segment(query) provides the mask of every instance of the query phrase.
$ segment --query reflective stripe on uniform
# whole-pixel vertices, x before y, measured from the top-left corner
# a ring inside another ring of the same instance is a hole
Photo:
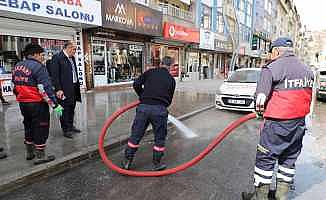
[[[154,149],[156,151],[162,152],[165,151],[165,147],[162,147],[154,146],[153,150]]]
[[[132,143],[129,141],[128,142],[128,146],[132,148],[137,148],[141,145],[136,145]]]
[[[254,185],[258,187],[261,183],[264,184],[271,184],[272,182],[272,178],[268,179],[262,177],[256,174],[254,174]]]
[[[292,169],[284,167],[280,165],[279,167],[279,171],[285,172],[285,173],[294,175],[295,173],[295,169]]]

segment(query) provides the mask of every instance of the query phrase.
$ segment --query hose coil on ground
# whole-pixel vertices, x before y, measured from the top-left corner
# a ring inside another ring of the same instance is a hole
[[[120,108],[116,111],[110,116],[108,118],[105,122],[100,134],[98,142],[98,146],[100,155],[105,165],[109,168],[119,173],[126,175],[140,177],[155,177],[164,176],[176,173],[184,170],[194,165],[203,159],[207,155],[219,144],[235,129],[242,124],[249,120],[256,118],[256,113],[251,113],[240,118],[230,124],[219,134],[213,140],[203,151],[191,160],[175,167],[170,169],[168,169],[161,171],[142,171],[126,170],[121,168],[113,163],[108,157],[104,149],[104,141],[107,131],[113,122],[121,115],[131,109],[139,105],[139,101],[135,101]]]

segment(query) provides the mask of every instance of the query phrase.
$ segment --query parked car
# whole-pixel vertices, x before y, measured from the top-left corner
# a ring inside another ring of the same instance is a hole
[[[317,70],[317,98],[320,100],[326,100],[326,67],[322,67]]]
[[[230,75],[220,87],[216,93],[215,104],[217,109],[222,109],[242,111],[254,111],[254,96],[256,89],[258,80],[259,80],[261,69],[259,68],[243,68],[239,69],[232,73]]]

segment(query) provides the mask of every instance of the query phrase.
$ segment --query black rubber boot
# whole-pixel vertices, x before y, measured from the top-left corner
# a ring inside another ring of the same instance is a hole
[[[45,154],[45,150],[43,149],[35,149],[36,159],[34,162],[35,165],[37,165],[53,161],[54,159],[55,161],[55,156],[51,155],[47,155]]]
[[[255,187],[255,191],[251,193],[243,192],[242,193],[242,200],[269,200],[268,195],[270,186],[269,184],[265,184],[258,187]]]
[[[32,144],[25,144],[26,150],[26,160],[31,160],[35,158],[34,147],[34,145]]]
[[[0,154],[0,159],[3,159],[7,157],[7,154],[3,151],[1,151]]]
[[[134,148],[127,146],[125,150],[124,157],[124,158],[121,163],[121,166],[122,168],[127,170],[131,169],[133,160],[136,153],[138,149],[139,148]]]
[[[167,167],[166,165],[161,163],[161,158],[162,158],[164,154],[163,152],[155,151],[154,149],[153,154],[153,166],[152,170],[155,171],[160,171],[166,169]]]
[[[276,200],[288,200],[288,195],[290,187],[290,184],[286,182],[282,181],[277,180],[279,181],[277,181],[276,194],[275,193]]]
[[[130,170],[132,166],[133,158],[126,158],[126,156],[123,160],[122,159],[121,166],[123,169]]]

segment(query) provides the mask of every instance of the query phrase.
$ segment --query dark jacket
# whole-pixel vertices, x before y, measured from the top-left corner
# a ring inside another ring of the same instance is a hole
[[[138,95],[140,100],[142,104],[157,105],[163,105],[167,107],[171,104],[175,89],[176,83],[173,77],[172,77],[167,69],[163,67],[151,69],[143,73],[140,77],[135,80],[133,85],[134,89]]]
[[[81,97],[80,88],[74,86],[73,81],[73,76],[72,71],[71,64],[69,60],[65,55],[63,51],[61,51],[61,52],[53,56],[51,62],[49,62],[47,67],[50,72],[52,81],[56,91],[62,90],[63,91],[66,98],[65,101],[67,101],[71,100],[75,95],[76,101],[81,101]],[[75,58],[73,58],[73,61],[75,65],[75,70],[77,78],[77,83],[79,87],[79,84],[77,69],[76,65]]]
[[[312,95],[312,89],[314,77],[313,73],[309,67],[300,62],[300,60],[293,54],[295,53],[289,51],[285,53],[279,58],[269,63],[265,66],[262,69],[260,80],[257,85],[256,94],[263,93],[268,97],[268,101],[264,115],[265,118],[281,119],[285,120],[305,117],[309,113]]]
[[[54,108],[57,104],[57,100],[50,81],[48,73],[45,66],[36,60],[29,58],[24,61],[17,63],[12,74],[12,81],[14,84],[14,92],[16,96],[18,102],[42,102],[45,100]]]

